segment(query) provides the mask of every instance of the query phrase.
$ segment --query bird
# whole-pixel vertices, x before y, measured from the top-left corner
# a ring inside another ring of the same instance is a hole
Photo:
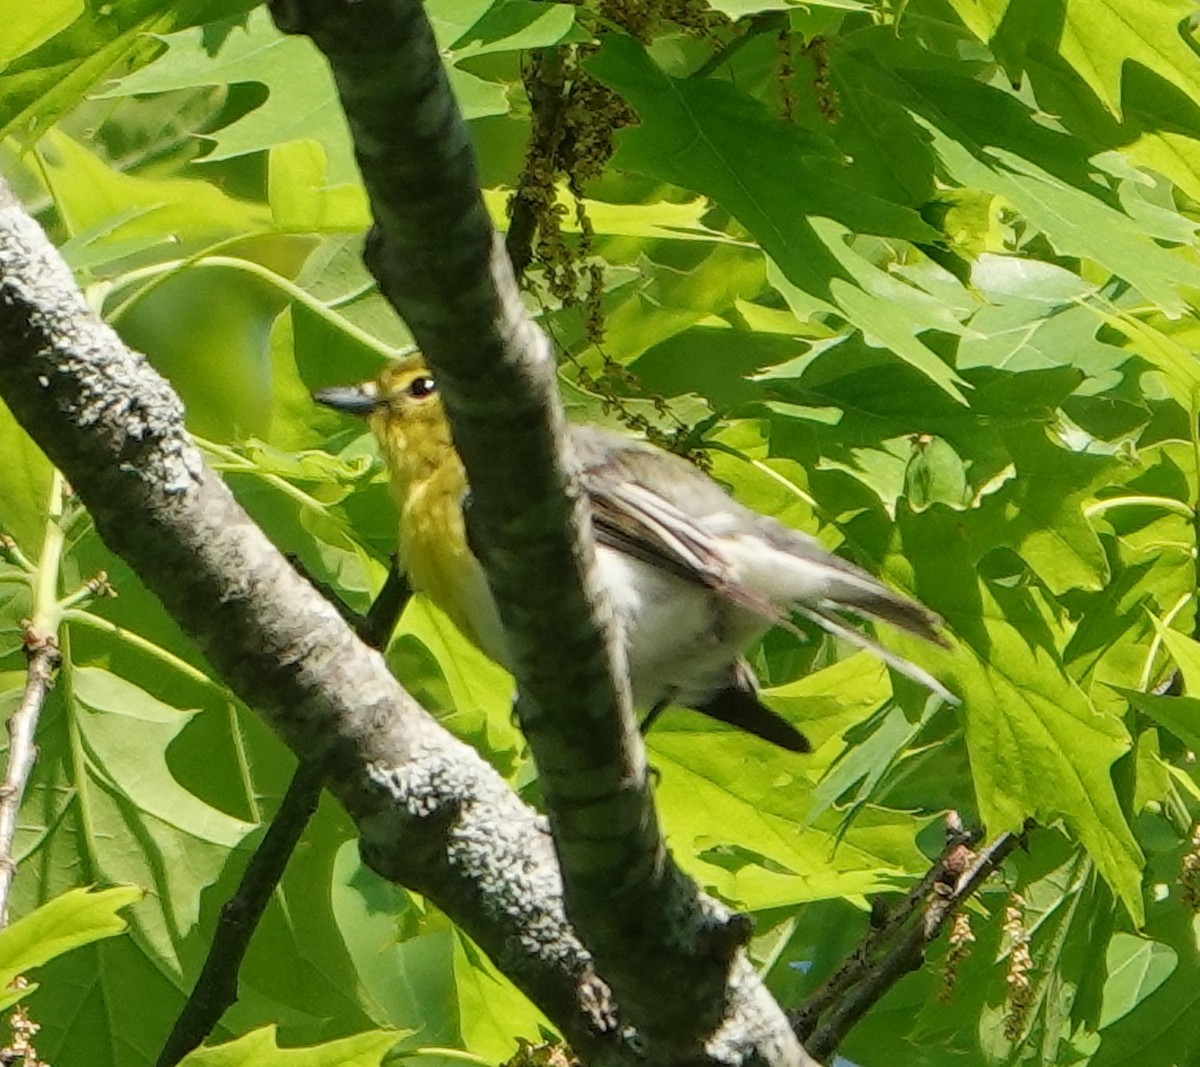
[[[624,646],[634,706],[645,711],[644,730],[670,705],[688,707],[794,753],[811,751],[810,741],[796,726],[763,704],[744,650],[774,626],[794,627],[793,612],[874,655],[952,704],[958,701],[935,678],[853,627],[844,616],[877,619],[943,647],[940,617],[914,600],[889,589],[862,568],[823,549],[814,538],[743,506],[695,464],[644,441],[588,424],[568,424],[574,474],[591,507],[600,577],[606,588]],[[470,486],[454,444],[434,376],[418,351],[394,360],[372,381],[318,390],[313,399],[340,412],[365,417],[378,442],[399,516],[398,564],[412,588],[439,606],[466,638],[501,666],[510,666],[504,630],[483,569],[469,544],[463,510]]]

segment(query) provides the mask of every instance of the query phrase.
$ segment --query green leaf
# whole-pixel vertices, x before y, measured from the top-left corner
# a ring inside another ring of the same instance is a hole
[[[1193,697],[1173,697],[1157,696],[1126,689],[1117,689],[1134,706],[1145,713],[1154,721],[1193,750],[1200,749],[1200,699]]]
[[[426,8],[439,41],[451,50],[456,62],[478,55],[547,47],[569,40],[587,40],[589,35],[576,29],[576,7],[570,4],[540,2],[536,0],[500,0],[480,5],[466,5],[460,0],[431,0]],[[464,24],[462,17],[469,7],[484,9],[477,19]]]
[[[406,686],[412,686],[431,700],[430,707],[449,730],[476,746],[504,774],[511,775],[526,744],[512,717],[512,704],[516,688],[511,676],[471,645],[440,610],[419,596],[408,606],[398,627],[396,640],[387,653],[390,666]]]
[[[332,185],[328,171],[328,156],[325,147],[315,140],[304,139],[272,146],[269,151],[269,180],[268,197],[274,222],[282,229],[303,232],[359,232],[368,228],[371,221],[365,189],[359,184]]]
[[[229,26],[215,58],[209,45],[209,37],[201,27],[163,36],[167,49],[159,59],[136,73],[121,79],[103,95],[109,97],[158,92],[229,83],[258,83],[268,90],[263,104],[211,135],[213,149],[205,158],[216,162],[298,140],[312,140],[321,145],[326,155],[328,182],[334,186],[358,182],[352,147],[327,64],[308,39],[279,33],[265,10],[253,11],[243,26]],[[503,87],[450,67],[451,83],[466,119],[505,114],[508,110],[507,95]]]
[[[192,714],[155,698],[149,691],[102,668],[76,664],[68,633],[57,683],[46,703],[39,727],[39,758],[30,783],[17,842],[26,868],[44,873],[37,884],[17,885],[17,908],[75,887],[81,880],[132,883],[149,889],[146,900],[130,914],[137,949],[165,969],[178,972],[185,940],[199,919],[204,890],[218,880],[229,853],[252,827],[212,806],[182,786],[167,758],[167,747],[175,744]],[[121,943],[92,951],[130,952],[131,945]],[[161,663],[149,682],[162,686]]]
[[[1091,486],[1085,479],[1098,477],[1108,466],[1104,460],[1081,456],[1070,457],[1068,452],[1051,444],[1042,433],[1035,432],[1008,435],[1006,439],[1019,476],[1015,492],[1005,501],[997,497],[995,506],[988,509],[993,515],[1002,508],[1011,512],[1003,536],[1054,593],[1062,593],[1072,588],[1100,589],[1109,579],[1109,563],[1099,539],[1084,512],[1085,502],[1091,498]]]
[[[918,442],[905,471],[905,495],[915,511],[921,511],[936,503],[944,503],[953,508],[963,508],[969,499],[965,467],[961,458],[949,443],[938,437],[932,437]]]
[[[108,97],[160,92],[228,83],[259,83],[268,88],[267,100],[259,107],[215,133],[208,159],[221,160],[298,139],[312,139],[324,147],[329,163],[329,181],[337,185],[356,180],[349,137],[327,66],[309,41],[301,37],[280,34],[264,9],[251,14],[242,26],[229,26],[214,57],[207,32],[200,27],[162,36],[166,51],[153,63],[118,81],[105,92]]]
[[[11,57],[23,51],[0,75],[0,141],[14,135],[26,143],[37,139],[55,121],[85,98],[91,89],[121,66],[136,66],[152,58],[157,47],[150,35],[168,33],[177,28],[245,9],[247,0],[118,0],[95,7],[63,0],[53,0],[24,8],[12,35],[6,17],[5,52]],[[78,11],[78,17],[68,20],[71,11]]]
[[[600,52],[588,62],[590,72],[623,95],[638,112],[641,124],[620,134],[619,163],[654,177],[705,193],[733,213],[758,240],[784,276],[776,282],[787,296],[792,287],[816,300],[811,310],[841,310],[874,343],[893,348],[955,397],[961,397],[954,371],[912,337],[916,327],[956,329],[954,320],[912,290],[877,270],[846,241],[847,232],[884,232],[917,240],[931,240],[933,232],[913,213],[864,194],[839,189],[832,159],[820,165],[811,145],[795,130],[776,121],[756,102],[720,81],[672,79],[663,73],[635,41],[616,35],[607,38]],[[798,317],[806,319],[811,309],[792,306]],[[794,210],[797,200],[805,205],[803,212]]]
[[[538,1040],[544,1032],[552,1032],[551,1023],[466,936],[456,930],[454,960],[457,995],[462,1026],[462,1046],[485,1062],[506,1062],[505,1057],[512,1057],[516,1039]]]
[[[185,401],[189,430],[217,442],[268,435],[273,407],[269,335],[275,321],[288,302],[291,295],[255,264],[225,258],[199,261],[148,286],[123,308],[118,328],[124,342],[146,354],[154,366],[169,379]]]
[[[821,767],[841,750],[845,742],[826,738],[863,718],[887,693],[886,673],[873,662],[865,671],[863,657],[846,661],[791,686],[766,694],[776,711],[804,708],[803,728],[819,747],[815,765],[690,711],[672,710],[649,733],[650,758],[660,780],[656,791],[663,820],[681,862],[705,888],[743,908],[755,911],[844,896],[854,897],[895,887],[927,864],[913,841],[922,821],[907,813],[864,808],[847,829],[833,813],[812,814],[813,785]]]
[[[195,1050],[180,1062],[187,1067],[379,1067],[383,1058],[396,1041],[399,1035],[391,1031],[373,1031],[311,1047],[285,1048],[278,1047],[275,1026],[267,1026],[225,1044]]]
[[[0,465],[0,531],[14,538],[28,558],[35,561],[43,535],[53,468],[40,449],[13,418],[7,407],[0,400],[0,451],[9,461]]]
[[[1105,985],[1102,1013],[1098,1025],[1102,1030],[1133,1010],[1163,984],[1175,970],[1178,962],[1177,953],[1167,945],[1148,939],[1118,932],[1109,943],[1106,964],[1108,979]]]
[[[1158,622],[1157,627],[1159,635],[1179,668],[1187,691],[1195,695],[1200,695],[1200,643]]]
[[[263,232],[270,227],[270,216],[262,206],[237,200],[206,181],[176,178],[155,179],[124,174],[110,167],[76,141],[53,131],[39,145],[42,173],[63,223],[76,242],[67,244],[64,253],[73,267],[86,258],[89,271],[100,276],[118,269],[111,263],[126,258],[132,247],[139,251],[156,244],[163,258],[174,259],[228,237]]]
[[[926,142],[936,158],[939,170],[956,184],[1000,197],[1034,230],[1044,233],[1059,255],[1083,258],[1100,264],[1173,314],[1184,309],[1183,288],[1200,284],[1200,266],[1148,236],[1088,174],[1087,147],[1083,141],[1036,124],[1029,108],[998,87],[983,85],[952,64],[931,64],[926,54],[885,30],[863,30],[848,38],[838,66],[856,87],[856,106],[869,113],[878,105],[897,104],[904,108],[914,136]]]
[[[1197,951],[1193,915],[1182,903],[1172,884],[1178,873],[1177,855],[1165,854],[1154,880],[1170,890],[1149,906],[1145,941],[1126,936],[1115,942],[1109,958],[1119,970],[1104,990],[1102,1043],[1091,1063],[1097,1067],[1132,1067],[1137,1063],[1166,1064],[1185,1063],[1200,1034],[1196,1011],[1200,997],[1200,955]]]
[[[1049,14],[1013,18],[1003,30],[1000,14],[1006,6],[1013,12],[1021,5],[992,2],[987,17],[982,21],[971,9],[979,6],[967,0],[950,0],[968,24],[985,38],[999,30],[996,51],[1018,70],[1026,54],[1044,48],[1058,52],[1118,118],[1122,110],[1122,82],[1127,66],[1137,63],[1194,99],[1200,95],[1200,61],[1190,46],[1185,28],[1195,9],[1187,0],[1072,0]]]
[[[37,47],[71,24],[86,9],[83,0],[46,0],[46,2],[10,13],[6,19],[5,34],[0,44],[0,70],[12,61]]]
[[[460,1031],[454,979],[454,936],[447,921],[429,910],[415,895],[386,881],[362,865],[354,842],[347,842],[338,851],[332,874],[332,906],[338,929],[355,964],[356,972],[379,1020],[413,1034],[422,1045],[460,1046]]]
[[[29,988],[12,988],[14,979],[58,956],[84,945],[123,933],[127,930],[127,922],[116,912],[143,899],[143,890],[132,886],[99,890],[76,889],[65,892],[0,931],[0,1009],[7,1008],[29,992]]]
[[[977,639],[987,643],[971,652],[962,649],[945,668],[957,681],[950,686],[963,697],[966,734],[981,815],[990,832],[1019,828],[1029,816],[1047,824],[1062,818],[1083,843],[1104,877],[1118,895],[1136,924],[1142,922],[1141,874],[1144,858],[1118,802],[1111,776],[1111,765],[1130,748],[1127,732],[1117,718],[1096,712],[1081,691],[1056,665],[1053,654],[1028,638],[1003,616],[1001,605],[983,589],[984,617]]]

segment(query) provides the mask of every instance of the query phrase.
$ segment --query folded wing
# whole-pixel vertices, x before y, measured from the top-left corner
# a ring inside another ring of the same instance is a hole
[[[873,653],[890,666],[949,701],[958,702],[934,677],[847,624],[840,614],[876,618],[933,643],[945,644],[937,630],[941,620],[921,605],[890,590],[857,566],[825,551],[813,539],[739,505],[706,476],[684,460],[592,427],[575,427],[574,439],[581,459],[580,482],[590,498],[598,541],[686,580],[707,586],[728,600],[769,621],[795,631],[790,614],[796,611],[831,633]]]

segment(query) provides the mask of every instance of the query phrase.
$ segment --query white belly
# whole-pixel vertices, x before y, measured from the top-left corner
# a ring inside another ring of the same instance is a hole
[[[601,545],[597,553],[601,576],[609,592],[625,644],[634,705],[646,709],[665,697],[690,707],[723,686],[729,677],[730,667],[744,646],[770,628],[767,621],[727,602],[712,591]]]
[[[689,582],[605,546],[596,547],[600,577],[607,589],[624,645],[634,706],[645,711],[664,699],[692,707],[724,686],[729,678],[731,665],[745,645],[769,630],[769,622],[728,602],[703,586]],[[512,665],[496,608],[481,567],[473,558],[470,575],[458,574],[460,599],[467,604],[473,639],[486,654],[505,667]]]

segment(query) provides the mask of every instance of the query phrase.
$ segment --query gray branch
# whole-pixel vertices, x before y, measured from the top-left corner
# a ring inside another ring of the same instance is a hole
[[[0,181],[0,397],[79,493],[106,544],[125,559],[203,651],[220,677],[269,722],[303,761],[326,761],[329,787],[357,823],[364,859],[385,877],[424,893],[464,928],[564,1032],[581,1053],[600,1063],[624,1064],[641,1060],[615,1026],[615,1008],[563,913],[558,869],[550,841],[535,812],[522,804],[477,753],[448,734],[393,680],[380,655],[357,640],[332,606],[290,567],[202,460],[184,430],[181,404],[167,383],[89,310],[62,259]]]
[[[17,708],[8,718],[9,748],[5,777],[0,789],[0,928],[8,924],[8,899],[16,871],[16,861],[12,852],[19,810],[37,757],[37,750],[34,738],[44,701],[53,683],[53,676],[61,661],[58,645],[53,636],[29,630],[26,634],[27,676],[22,698]]]
[[[0,397],[75,488],[108,546],[124,558],[201,648],[221,678],[273,726],[300,758],[329,767],[328,785],[358,825],[364,859],[380,874],[425,894],[451,916],[548,1015],[580,1053],[597,1065],[676,1060],[676,1046],[619,1024],[613,999],[564,915],[558,865],[541,822],[470,747],[458,742],[420,708],[388,673],[381,657],[357,640],[332,606],[290,567],[205,464],[184,431],[181,405],[167,383],[90,311],[57,253],[0,182]],[[800,1062],[799,1046],[777,1037],[780,1014],[740,954],[729,969],[726,1015],[694,1062]]]
[[[470,143],[420,0],[277,0],[271,7],[281,29],[310,36],[330,62],[376,221],[366,256],[382,290],[405,320],[434,371],[472,488],[470,527],[504,623],[520,693],[518,710],[538,768],[562,872],[568,912],[632,1023],[673,1062],[756,1058],[768,1063],[802,1062],[804,1055],[780,1010],[756,977],[741,947],[749,932],[745,920],[700,894],[666,851],[652,801],[643,751],[631,711],[620,655],[608,635],[606,602],[595,575],[590,516],[572,477],[549,343],[525,312],[504,249],[492,230],[479,190]]]

